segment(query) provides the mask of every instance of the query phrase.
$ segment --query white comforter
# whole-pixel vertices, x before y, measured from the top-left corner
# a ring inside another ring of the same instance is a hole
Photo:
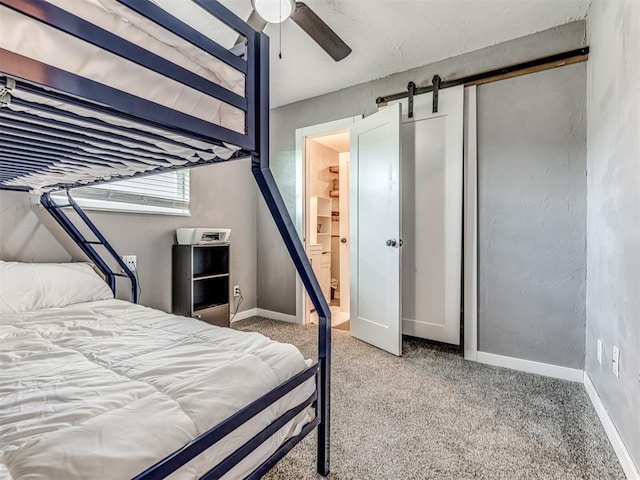
[[[193,319],[178,317],[118,300],[106,300],[26,313],[0,316],[0,480],[127,479],[137,474],[305,368],[307,364],[295,346],[274,342],[259,334],[214,327]],[[277,417],[310,396],[314,387],[311,379],[169,478],[196,479]],[[304,412],[224,477],[228,479],[243,478],[266,458],[287,438],[299,432],[310,413]]]

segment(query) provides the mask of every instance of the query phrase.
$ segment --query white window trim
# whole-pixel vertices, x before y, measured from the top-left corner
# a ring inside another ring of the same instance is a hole
[[[145,205],[91,199],[73,198],[83,210],[90,210],[120,213],[150,214],[161,215],[186,216],[191,216],[190,210],[186,209]],[[66,194],[62,194],[56,198],[56,194],[52,194],[54,200],[63,202],[66,198]],[[71,190],[72,195],[73,197],[73,190]]]

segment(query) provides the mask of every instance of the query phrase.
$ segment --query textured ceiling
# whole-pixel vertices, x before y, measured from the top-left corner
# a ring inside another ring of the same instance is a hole
[[[590,0],[304,0],[354,51],[343,61],[336,63],[290,19],[280,25],[268,25],[265,31],[271,38],[271,105],[276,107],[375,79],[563,24],[586,17]],[[212,27],[201,22],[208,16],[184,12],[184,2],[177,0],[156,0],[170,10],[182,10],[192,24],[204,30]],[[250,0],[220,0],[223,4],[243,18],[247,18],[251,10]],[[231,31],[221,36],[219,31],[214,36],[227,46],[232,46],[235,36]],[[281,37],[282,59],[277,58]]]

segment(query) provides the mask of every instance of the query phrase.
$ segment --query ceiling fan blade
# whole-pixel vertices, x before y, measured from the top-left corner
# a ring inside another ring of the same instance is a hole
[[[255,9],[253,9],[247,21],[247,23],[257,31],[263,31],[267,24],[266,20],[261,17]],[[244,44],[246,38],[240,35],[235,42],[234,47],[240,44]]]
[[[296,2],[296,8],[291,17],[307,34],[337,62],[348,56],[352,51],[351,49],[314,11],[303,2]]]

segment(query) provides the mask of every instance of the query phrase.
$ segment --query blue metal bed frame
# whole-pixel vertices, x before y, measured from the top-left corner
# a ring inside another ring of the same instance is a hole
[[[295,376],[137,476],[134,480],[147,480],[164,478],[207,449],[305,381],[315,376],[316,392],[304,402],[281,416],[204,475],[202,479],[217,479],[232,469],[236,464],[309,405],[315,406],[316,418],[304,426],[300,434],[288,440],[246,478],[259,479],[310,432],[317,427],[317,472],[325,476],[329,474],[331,333],[330,311],[276,183],[269,166],[269,41],[267,36],[255,30],[215,0],[192,0],[214,17],[247,39],[246,58],[239,57],[147,0],[117,0],[123,4],[245,74],[246,97],[233,93],[52,5],[39,0],[0,0],[0,4],[121,56],[245,111],[246,129],[244,134],[233,131],[5,50],[0,49],[0,73],[16,81],[18,88],[129,119],[216,145],[228,143],[241,147],[229,160],[251,157],[253,175],[319,317],[317,363]],[[68,194],[69,204],[56,204],[46,192],[40,200],[54,218],[104,274],[111,288],[115,290],[116,277],[125,276],[131,281],[133,302],[137,301],[137,288],[135,278],[106,239]],[[0,189],[30,191],[29,187],[7,185],[11,179],[42,170],[70,152],[64,148],[38,148],[37,144],[25,145],[11,136],[11,122],[3,121],[0,139]],[[69,207],[74,210],[96,237],[95,241],[88,241],[63,210]],[[125,274],[115,273],[96,251],[93,245],[103,245]],[[71,189],[79,185],[61,182],[47,187],[51,190]],[[142,175],[176,169],[180,167],[163,166]],[[188,167],[222,161],[217,158],[193,163]],[[55,146],[55,124],[51,124],[51,140]],[[19,122],[23,114],[12,112],[12,118]],[[78,128],[89,135],[90,129]],[[100,178],[93,183],[105,183]]]

